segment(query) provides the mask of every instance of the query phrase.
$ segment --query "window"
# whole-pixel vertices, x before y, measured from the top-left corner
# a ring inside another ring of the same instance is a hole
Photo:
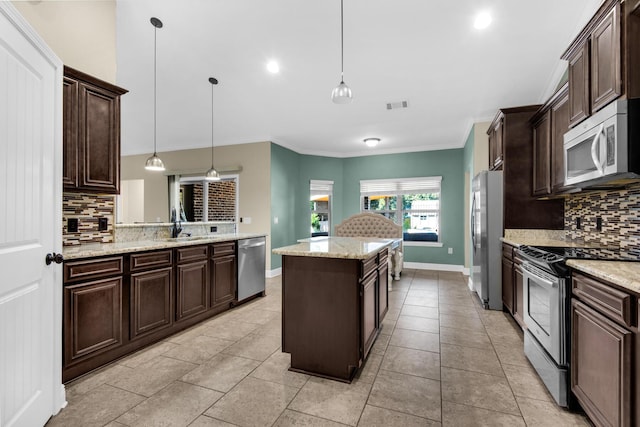
[[[362,212],[372,212],[380,214],[403,226],[403,241],[441,243],[440,228],[440,213],[441,177],[436,177],[430,177],[383,180],[360,180],[361,206]]]
[[[223,176],[220,181],[209,181],[205,180],[201,177],[182,177],[179,179],[178,198],[180,209],[180,218],[182,221],[197,222],[236,222],[237,214],[237,176]]]
[[[311,213],[310,220],[310,232],[312,237],[321,236],[329,236],[331,227],[330,221],[331,211],[331,200],[333,188],[333,181],[310,180],[310,209]]]

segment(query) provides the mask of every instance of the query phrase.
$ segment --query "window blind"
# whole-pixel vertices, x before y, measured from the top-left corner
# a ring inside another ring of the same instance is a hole
[[[440,192],[442,176],[434,176],[432,177],[409,178],[399,179],[363,180],[360,181],[360,192],[362,196],[381,195],[428,193]]]
[[[334,182],[325,180],[310,180],[310,196],[328,195],[332,195]]]

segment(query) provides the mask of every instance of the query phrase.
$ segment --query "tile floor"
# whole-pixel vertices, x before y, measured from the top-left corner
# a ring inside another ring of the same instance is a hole
[[[382,330],[362,370],[351,385],[287,371],[290,355],[281,352],[281,282],[279,277],[267,281],[267,296],[218,316],[67,385],[68,406],[50,420],[47,426],[259,426],[436,426],[589,426],[584,416],[564,411],[556,406],[523,354],[522,335],[513,321],[501,312],[481,310],[459,273],[407,270],[400,281],[395,281],[389,297],[390,305]]]

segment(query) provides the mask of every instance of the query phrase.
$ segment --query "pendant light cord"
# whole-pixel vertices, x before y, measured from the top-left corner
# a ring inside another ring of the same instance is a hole
[[[154,24],[154,84],[154,157],[157,152],[156,142],[157,124],[157,103],[156,99],[157,87],[157,28]]]
[[[344,33],[343,26],[344,28],[343,21],[343,0],[341,0],[341,81],[343,84],[344,80]]]
[[[213,154],[214,146],[214,121],[213,116],[214,100],[214,96],[213,89],[214,85],[212,82],[211,87],[212,87],[211,92],[211,113],[212,117],[211,122],[211,156],[212,170],[214,167],[214,152]]]

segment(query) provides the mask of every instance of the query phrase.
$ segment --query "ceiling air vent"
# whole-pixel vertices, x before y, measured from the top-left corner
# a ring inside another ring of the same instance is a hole
[[[394,102],[388,103],[386,104],[386,108],[389,110],[396,109],[400,109],[407,108],[408,106],[408,101],[400,101],[398,102]]]

